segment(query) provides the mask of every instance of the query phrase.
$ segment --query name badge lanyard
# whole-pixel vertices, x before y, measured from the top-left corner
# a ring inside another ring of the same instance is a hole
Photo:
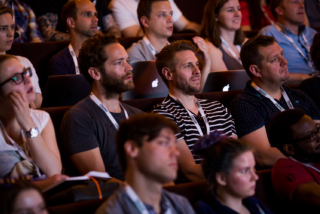
[[[298,161],[291,157],[288,157],[291,159],[296,162],[306,166],[313,169],[319,173],[320,173],[320,170],[309,164],[302,163]]]
[[[145,37],[144,35],[143,40],[147,45],[154,56],[158,53],[154,47],[152,45],[146,36]],[[167,40],[167,45],[171,45],[170,44]]]
[[[113,124],[117,130],[119,129],[119,125],[112,115],[108,110],[95,95],[91,92],[90,97],[106,114],[107,116]],[[127,112],[123,107],[119,101],[120,106],[123,110],[125,114],[126,119],[130,118],[129,117]]]
[[[187,112],[189,116],[192,120],[196,127],[200,135],[200,136],[204,136],[204,135],[199,124],[196,119],[194,115],[186,108],[184,106],[178,99],[173,96],[174,95],[169,94],[169,96],[177,102],[184,107]],[[207,119],[203,109],[201,105],[197,99],[197,106],[202,118],[203,118],[204,121],[206,126],[207,134],[210,134],[210,128],[209,123]]]
[[[290,37],[281,31],[281,29],[277,24],[277,29],[282,33],[283,33],[283,34],[291,44],[299,53],[307,62],[307,63],[310,68],[312,72],[315,72],[310,58],[310,46],[307,39],[306,38],[304,34],[302,34],[302,38],[303,38],[305,44],[304,45],[305,49],[306,47],[307,52],[307,56],[305,56],[305,55],[302,51],[297,45],[291,37]]]
[[[72,46],[71,43],[70,43],[68,47],[69,51],[71,55],[75,66],[76,74],[80,74],[78,63],[78,61],[76,55]]]
[[[126,183],[125,184],[125,189],[129,197],[132,201],[141,214],[149,214],[149,212],[142,201],[140,199],[135,192],[131,187],[131,186]],[[172,208],[168,208],[165,213],[166,214],[172,214],[171,209]]]
[[[24,158],[24,159],[29,161],[35,166],[36,172],[38,177],[41,177],[41,175],[40,171],[38,167],[30,157],[26,155],[26,153],[21,149],[19,145],[10,138],[6,132],[3,132],[3,134],[7,136],[10,142],[17,150],[20,156]],[[23,138],[23,141],[25,144],[26,140],[24,134],[25,133],[21,130]],[[2,127],[4,131],[5,129],[5,128],[0,120],[0,124]]]
[[[275,25],[275,22],[271,19],[269,15],[266,11],[262,5],[261,8],[261,9],[264,14],[265,18],[272,24],[270,25]]]
[[[260,88],[253,82],[251,83],[252,87],[253,87],[261,94],[265,97],[269,99],[281,112],[286,110],[277,102],[276,102],[274,98],[273,98],[268,94]],[[294,109],[294,107],[289,98],[285,90],[281,87],[280,86],[281,92],[285,100],[287,105],[290,109]]]
[[[237,60],[242,66],[242,63],[240,59],[239,59],[235,53],[230,47],[227,42],[226,42],[222,36],[220,36],[222,43],[227,49],[227,50],[232,56],[235,60]],[[240,54],[241,47],[240,45],[236,45],[237,48]]]

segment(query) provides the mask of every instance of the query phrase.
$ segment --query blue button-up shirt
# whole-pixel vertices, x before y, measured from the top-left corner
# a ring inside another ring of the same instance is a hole
[[[309,27],[303,25],[299,27],[299,36],[291,32],[289,28],[285,27],[279,23],[276,24],[281,28],[281,33],[274,25],[267,26],[261,29],[259,33],[265,35],[271,36],[275,38],[277,42],[284,52],[284,57],[288,62],[288,68],[290,73],[301,73],[308,74],[312,72],[311,68],[310,68],[306,59],[302,57],[298,51],[284,35],[283,32],[292,39],[304,54],[308,58],[309,53],[306,47],[302,34],[306,37],[310,46],[311,46],[314,37],[317,32],[313,29]],[[314,72],[316,70],[313,65]]]

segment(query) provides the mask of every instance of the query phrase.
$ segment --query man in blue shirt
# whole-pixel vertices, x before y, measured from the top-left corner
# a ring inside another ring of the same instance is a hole
[[[49,75],[80,74],[78,66],[78,62],[77,58],[81,47],[83,42],[92,37],[97,33],[98,29],[98,21],[96,8],[92,2],[88,0],[82,0],[80,1],[72,0],[67,2],[64,6],[62,10],[61,18],[63,23],[65,27],[70,33],[71,38],[71,42],[68,47],[65,48],[59,52],[50,59]]]
[[[313,38],[316,33],[316,31],[307,26],[303,25],[305,18],[305,9],[304,0],[298,0],[294,1],[288,0],[271,0],[271,9],[277,18],[277,22],[275,26],[268,26],[262,29],[261,29],[260,33],[266,35],[274,37],[276,41],[284,51],[284,56],[288,61],[288,67],[290,74],[290,84],[299,84],[303,80],[309,78],[308,74],[316,71],[310,57],[310,47],[313,41]]]

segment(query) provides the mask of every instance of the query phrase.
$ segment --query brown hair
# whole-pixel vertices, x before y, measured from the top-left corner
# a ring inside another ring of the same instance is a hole
[[[124,172],[125,172],[127,168],[127,164],[126,155],[124,149],[124,145],[127,140],[133,140],[138,147],[142,147],[144,139],[148,142],[158,137],[163,128],[168,128],[174,132],[174,133],[178,133],[178,128],[176,124],[162,115],[147,113],[142,114],[132,115],[129,119],[122,122],[116,136],[116,141],[118,157],[120,164]]]
[[[217,47],[220,47],[222,42],[220,36],[219,24],[216,20],[217,17],[220,12],[220,10],[223,6],[224,4],[228,2],[228,0],[208,0],[205,7],[202,22],[201,28],[200,37],[208,39],[211,42]],[[234,45],[241,45],[244,41],[245,37],[243,32],[240,27],[236,32],[235,35],[234,41]]]
[[[67,18],[71,17],[72,18],[75,20],[76,20],[77,9],[76,2],[78,0],[70,0],[63,6],[61,14],[61,19],[64,27],[68,30],[69,28],[67,22]]]
[[[167,86],[168,88],[168,80],[163,76],[162,71],[163,67],[168,67],[171,71],[175,71],[176,66],[175,57],[176,53],[178,52],[185,51],[189,50],[195,53],[196,53],[198,49],[197,48],[191,41],[184,40],[180,40],[174,42],[169,45],[165,46],[161,51],[161,52],[156,55],[156,66],[159,74],[164,82]]]
[[[242,47],[240,53],[240,59],[241,57],[242,64],[247,73],[249,77],[252,77],[252,73],[250,72],[249,67],[252,65],[256,65],[261,68],[261,62],[264,58],[259,51],[259,47],[266,47],[271,45],[275,43],[276,42],[274,38],[274,37],[259,34],[246,41],[245,43]]]
[[[7,54],[3,55],[0,55],[0,74],[2,69],[1,68],[1,67],[4,62],[10,59],[16,59],[18,62],[18,60],[15,56]],[[1,77],[0,75],[0,84],[2,82]]]
[[[81,48],[79,52],[78,61],[79,65],[79,69],[81,73],[86,79],[88,82],[92,83],[93,79],[92,78],[88,72],[88,69],[91,67],[98,68],[100,72],[104,72],[104,64],[108,57],[104,50],[104,47],[118,42],[117,38],[113,35],[109,34],[106,34],[102,35],[96,35],[93,37],[88,39],[83,43]]]
[[[145,33],[144,26],[142,24],[140,19],[144,16],[148,18],[149,20],[152,8],[152,3],[159,1],[169,1],[167,0],[140,0],[138,4],[137,11],[137,12],[139,23],[144,33]]]
[[[6,6],[2,4],[0,4],[0,15],[2,15],[8,13],[13,17],[13,13],[11,9]]]

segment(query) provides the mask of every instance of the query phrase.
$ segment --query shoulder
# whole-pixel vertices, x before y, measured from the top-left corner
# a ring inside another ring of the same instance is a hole
[[[316,33],[317,35],[317,31],[310,27],[306,26],[306,30],[308,33],[310,38],[311,36],[312,38],[312,40],[315,35]]]
[[[275,34],[273,33],[278,31],[276,27],[273,25],[269,25],[265,27],[260,30],[259,33],[260,34],[272,36]]]
[[[122,204],[121,201],[123,201],[126,196],[125,190],[123,186],[120,187],[120,188],[99,207],[95,213],[96,214],[101,214],[116,213],[120,213],[118,214],[124,213],[124,211],[121,205]]]
[[[137,42],[132,44],[127,50],[128,54],[132,53],[136,53],[136,52],[141,50],[145,45],[145,44],[142,39],[138,41]]]
[[[91,99],[90,97],[86,97],[86,98],[82,100],[72,107],[67,111],[64,117],[71,118],[81,117],[82,118],[86,117],[92,112],[98,113],[97,112],[97,108],[99,108]]]
[[[42,131],[48,122],[50,118],[50,116],[47,112],[40,110],[38,110],[30,109],[30,115],[36,125],[39,129],[40,132],[42,132]]]
[[[184,197],[174,193],[169,192],[165,190],[162,190],[162,194],[166,197],[172,202],[173,202],[177,210],[181,210],[183,214],[184,213],[193,213],[193,209],[190,204],[188,200]]]
[[[139,109],[129,105],[125,103],[121,102],[121,104],[126,110],[132,112],[130,113],[134,114],[145,113]]]
[[[201,200],[199,201],[198,201],[194,204],[194,208],[197,214],[216,214],[216,212],[212,209],[210,205],[209,205],[205,202]]]
[[[121,7],[126,8],[129,3],[129,6],[132,0],[112,0],[111,2],[110,0],[109,7],[110,9],[119,8]]]
[[[69,51],[68,47],[66,47],[60,51],[51,58],[50,60],[54,60],[54,61],[59,59],[60,60],[66,59],[64,58],[70,56],[71,58],[71,55]]]

